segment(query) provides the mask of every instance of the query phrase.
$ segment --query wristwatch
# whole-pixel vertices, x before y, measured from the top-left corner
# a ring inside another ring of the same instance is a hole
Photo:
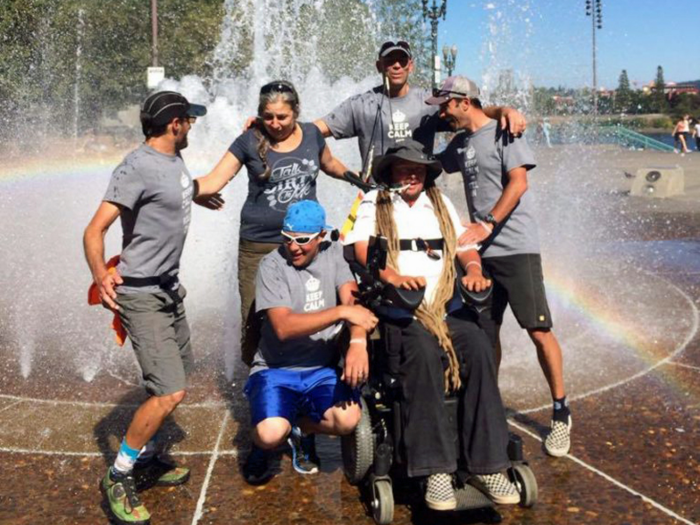
[[[495,218],[492,213],[490,213],[485,216],[484,215],[483,221],[489,224],[491,224],[494,230],[498,227],[498,222]]]

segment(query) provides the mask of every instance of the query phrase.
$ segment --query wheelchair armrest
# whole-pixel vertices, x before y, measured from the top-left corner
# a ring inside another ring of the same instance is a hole
[[[425,293],[425,289],[413,290],[398,288],[392,285],[386,284],[382,294],[384,302],[392,306],[412,311],[418,308],[422,301]]]
[[[493,286],[479,292],[469,290],[465,287],[460,279],[457,280],[460,295],[463,302],[468,306],[480,307],[485,305],[490,297],[493,290]]]

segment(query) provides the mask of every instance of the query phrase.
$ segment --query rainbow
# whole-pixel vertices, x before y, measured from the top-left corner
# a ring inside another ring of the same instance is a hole
[[[74,176],[79,177],[114,169],[124,157],[125,153],[121,151],[115,152],[111,151],[107,153],[87,155],[88,154],[61,155],[46,157],[31,157],[20,159],[15,162],[9,161],[0,167],[0,183],[34,180],[44,180],[54,178],[58,176]]]
[[[547,292],[553,296],[555,300],[565,305],[567,309],[585,320],[587,324],[614,341],[634,351],[637,357],[649,365],[653,365],[668,355],[668,349],[657,343],[646,339],[642,324],[624,311],[620,304],[613,304],[602,294],[596,293],[596,288],[590,285],[580,286],[581,281],[580,277],[568,275],[551,267],[546,267],[545,280],[547,287]]]

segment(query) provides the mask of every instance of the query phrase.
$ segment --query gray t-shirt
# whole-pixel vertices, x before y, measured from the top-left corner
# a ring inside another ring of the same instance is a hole
[[[182,253],[190,222],[193,191],[192,179],[180,155],[162,154],[144,143],[128,155],[113,172],[103,200],[119,205],[123,234],[122,251],[117,269],[122,276],[137,277],[156,277],[166,274],[173,276],[171,290],[178,287],[177,277]],[[161,289],[157,286],[133,288],[121,286],[116,291],[123,293],[157,292]]]
[[[412,138],[423,144],[432,151],[436,131],[441,131],[450,129],[437,117],[437,106],[426,105],[425,100],[431,95],[427,90],[410,86],[408,93],[402,97],[387,98],[380,86],[369,91],[348,98],[322,119],[329,128],[334,138],[338,139],[358,137],[360,151],[362,162],[366,162],[368,149],[374,144],[373,156],[383,155],[387,149],[408,138]],[[374,139],[372,143],[373,131],[374,129]],[[380,105],[382,110],[378,112]]]
[[[520,166],[530,170],[536,166],[534,156],[524,137],[509,141],[507,136],[493,120],[472,134],[465,132],[456,135],[440,158],[446,172],[461,171],[468,202],[472,202],[477,216],[483,217],[491,212],[496,203],[500,198],[508,181],[508,172]],[[499,226],[495,234],[482,243],[482,257],[491,257],[540,252],[538,232],[534,212],[534,197],[531,191],[527,191],[512,212]]]
[[[343,258],[342,247],[339,242],[322,242],[320,250],[315,259],[305,268],[296,268],[284,257],[284,246],[265,256],[261,261],[256,278],[256,310],[260,312],[277,307],[288,307],[295,313],[307,313],[321,311],[338,305],[337,292],[342,285],[354,280],[347,263]],[[328,366],[335,366],[339,357],[336,347],[330,342],[340,328],[340,324],[334,325],[312,335],[295,338],[283,342],[278,339],[268,319],[265,315],[259,346],[252,365],[251,374],[266,368],[282,368],[298,370],[310,369]]]
[[[267,153],[267,162],[271,169],[269,180],[261,181],[260,176],[265,170],[258,151],[258,140],[253,129],[246,131],[234,141],[228,150],[246,167],[248,174],[248,194],[241,211],[240,238],[256,242],[283,242],[281,232],[284,217],[289,206],[300,200],[316,200],[316,181],[319,171],[321,154],[326,146],[325,139],[316,126],[310,123],[299,123],[302,130],[302,141],[294,151],[281,153],[269,149]]]

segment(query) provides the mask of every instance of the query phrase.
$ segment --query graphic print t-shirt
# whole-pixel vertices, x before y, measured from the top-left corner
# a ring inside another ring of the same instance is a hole
[[[425,100],[431,95],[428,91],[411,86],[406,96],[389,98],[384,95],[382,87],[377,87],[369,91],[348,98],[323,118],[335,139],[358,137],[361,158],[364,162],[372,145],[374,145],[373,156],[378,156],[405,140],[411,138],[421,143],[432,151],[436,131],[446,131],[450,128],[437,117],[437,106],[425,105]]]
[[[256,242],[282,242],[281,230],[284,217],[289,206],[300,200],[317,200],[316,187],[322,151],[326,146],[325,140],[316,126],[310,123],[299,123],[302,130],[302,140],[299,146],[293,151],[281,153],[269,149],[267,153],[267,162],[271,169],[271,174],[268,180],[264,181],[259,178],[266,171],[258,152],[258,140],[254,130],[248,130],[238,137],[228,150],[245,166],[248,172],[248,194],[241,212],[240,238]]]
[[[341,286],[354,280],[347,262],[343,259],[342,246],[337,242],[323,242],[316,257],[307,267],[297,268],[288,262],[281,247],[267,255],[261,261],[256,278],[256,308],[258,312],[278,307],[288,308],[295,313],[311,313],[325,310],[337,306],[337,293]],[[281,368],[303,370],[335,365],[339,357],[337,350],[332,343],[333,338],[340,328],[340,323],[328,327],[312,335],[299,337],[283,341],[278,339],[270,323],[269,318],[265,316],[263,323],[258,351],[255,355],[251,374],[266,368]]]

